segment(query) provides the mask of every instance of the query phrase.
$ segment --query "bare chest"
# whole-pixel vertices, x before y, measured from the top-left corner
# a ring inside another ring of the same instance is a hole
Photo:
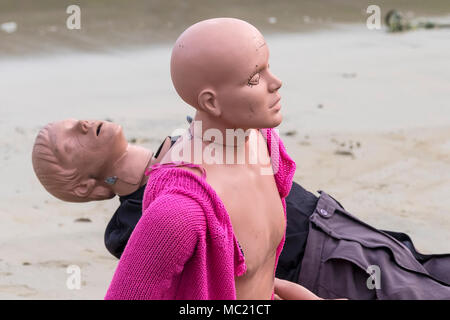
[[[237,166],[221,168],[217,167],[213,168],[207,168],[208,174],[207,181],[214,189],[222,201],[229,215],[235,236],[239,242],[243,251],[247,268],[247,275],[251,276],[267,264],[271,264],[271,270],[273,272],[276,250],[284,234],[286,226],[283,208],[276,183],[273,175],[261,175],[259,171]]]

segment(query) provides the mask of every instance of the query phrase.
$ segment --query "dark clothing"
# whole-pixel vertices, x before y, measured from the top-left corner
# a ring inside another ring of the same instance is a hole
[[[286,237],[285,243],[279,259],[276,271],[276,277],[294,282],[298,282],[298,278],[301,268],[301,263],[303,258],[309,231],[309,219],[316,207],[318,201],[318,197],[306,190],[298,184],[293,182],[290,192],[286,198],[286,212],[287,216]]]
[[[142,214],[142,201],[145,188],[146,185],[144,185],[130,195],[119,197],[120,205],[109,222],[105,231],[104,239],[106,248],[111,254],[120,259],[130,236]]]
[[[310,225],[306,248],[303,253],[303,259],[298,281],[302,285],[322,298],[377,299],[450,299],[450,254],[430,255],[423,255],[417,252],[412,244],[411,240],[406,234],[382,231],[372,227],[359,220],[348,212],[334,199],[323,191],[319,191],[320,195],[316,208],[309,219]],[[379,269],[374,274],[374,268]]]

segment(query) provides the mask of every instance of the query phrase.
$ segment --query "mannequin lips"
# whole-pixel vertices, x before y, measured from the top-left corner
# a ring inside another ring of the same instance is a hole
[[[281,99],[281,97],[278,97],[274,104],[268,109],[271,109],[278,105],[278,104]]]

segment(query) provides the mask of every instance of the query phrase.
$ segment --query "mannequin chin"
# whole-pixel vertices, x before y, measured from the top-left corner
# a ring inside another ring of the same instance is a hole
[[[150,165],[153,152],[142,147],[128,144],[123,132],[122,127],[114,123],[96,120],[85,120],[67,119],[49,124],[39,132],[34,145],[32,155],[33,168],[42,185],[53,195],[62,200],[72,202],[84,202],[109,199],[117,195],[126,195],[133,192],[146,183],[145,169]],[[109,177],[116,177],[114,183],[107,183]]]

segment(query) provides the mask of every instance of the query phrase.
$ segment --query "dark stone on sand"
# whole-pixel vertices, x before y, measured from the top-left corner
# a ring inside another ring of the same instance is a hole
[[[288,131],[284,134],[287,136],[293,136],[297,134],[297,131],[295,130],[292,130]]]
[[[322,104],[318,104],[317,107],[319,108],[323,108],[323,105]]]
[[[354,156],[353,152],[349,151],[340,150],[336,150],[335,153],[337,155],[341,155],[354,157]]]
[[[93,222],[88,218],[79,218],[75,220],[73,221],[75,222]]]
[[[23,262],[22,265],[24,266],[28,266],[32,264],[28,262],[27,262]]]

